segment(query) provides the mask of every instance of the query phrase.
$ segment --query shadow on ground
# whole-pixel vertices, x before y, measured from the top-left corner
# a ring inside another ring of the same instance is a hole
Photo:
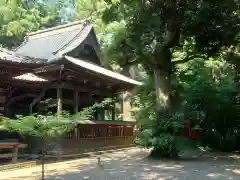
[[[210,179],[225,180],[229,180],[240,179],[240,156],[223,154],[208,154],[198,158],[172,161],[168,160],[155,160],[147,157],[149,152],[144,150],[134,149],[136,150],[129,150],[101,155],[101,161],[104,165],[99,166],[95,157],[88,160],[88,163],[84,164],[72,163],[67,167],[57,168],[46,172],[47,174],[46,180],[165,180],[163,179],[182,180],[186,179],[195,180],[206,180]],[[26,180],[30,177],[21,177]]]
[[[145,152],[127,153],[122,152],[111,154],[103,155],[102,157],[103,167],[99,166],[96,162],[90,165],[87,165],[83,167],[74,167],[78,172],[73,172],[60,174],[48,177],[48,180],[62,179],[67,180],[75,180],[79,179],[94,180],[110,180],[114,179],[131,180],[148,180],[179,179],[194,179],[198,180],[203,179],[240,179],[240,159],[236,156],[229,156],[226,154],[219,155],[211,154],[205,155],[199,158],[178,160],[179,161],[160,160],[156,160],[147,158],[149,152]]]

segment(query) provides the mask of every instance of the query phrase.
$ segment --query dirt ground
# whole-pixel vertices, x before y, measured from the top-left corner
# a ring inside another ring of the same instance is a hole
[[[112,153],[107,153],[100,156],[101,160],[101,165],[99,165],[96,157],[87,158],[50,164],[46,165],[46,180],[202,180],[209,180],[213,179],[222,180],[240,180],[240,156],[231,154],[208,154],[196,159],[189,159],[173,161],[167,160],[155,160],[147,158],[149,151],[136,148],[131,148],[120,151],[116,151]],[[22,169],[3,172],[0,172],[0,180],[35,180],[40,179],[41,170],[41,166],[34,166],[34,167]]]

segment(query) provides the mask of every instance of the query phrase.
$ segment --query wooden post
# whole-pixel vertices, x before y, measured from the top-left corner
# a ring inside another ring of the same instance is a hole
[[[100,109],[101,117],[100,121],[104,121],[105,119],[105,109],[103,108]]]
[[[112,108],[112,118],[113,122],[115,119],[115,111],[116,109],[115,105],[115,101],[113,101]]]
[[[124,119],[123,116],[124,118],[124,113],[123,115],[124,109],[124,92],[121,92],[120,98],[121,110],[120,109],[121,113],[120,111],[121,115],[121,121],[125,120]]]
[[[116,101],[115,95],[113,92],[112,97],[112,120],[114,121],[115,120],[115,116],[116,104],[115,99]]]
[[[57,113],[59,116],[62,112],[62,88],[57,88]]]
[[[74,93],[74,113],[78,113],[78,109],[79,101],[78,102],[79,98],[79,95],[77,90],[75,90]]]
[[[13,152],[12,163],[17,163],[18,155],[18,147],[17,146],[13,148]]]
[[[78,102],[79,98],[79,94],[77,90],[74,90],[74,112],[75,114],[78,113],[78,109],[79,101]],[[78,126],[76,126],[74,130],[75,130],[75,137],[77,141],[78,139]]]

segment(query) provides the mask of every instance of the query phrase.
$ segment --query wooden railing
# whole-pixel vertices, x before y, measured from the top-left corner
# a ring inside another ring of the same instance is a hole
[[[89,152],[113,149],[129,147],[134,145],[135,136],[133,126],[118,125],[98,124],[82,124],[77,127],[72,132],[65,135],[65,137],[56,139],[48,139],[50,138],[45,139],[46,143],[48,146],[47,154],[51,157],[57,155],[61,156],[73,154],[80,154],[84,153]],[[40,143],[36,143],[36,146],[34,143],[39,141],[35,137],[32,141],[31,138],[27,138],[25,144],[27,144],[29,148],[26,150],[27,154],[30,152],[34,152],[36,148],[37,150],[41,149]],[[30,142],[34,142],[33,144]]]
[[[119,148],[132,146],[134,143],[134,139],[136,139],[132,136],[124,136],[120,137],[102,137],[86,138],[67,140],[63,140],[62,143],[61,148],[64,154],[68,154],[71,153],[75,154],[92,151],[96,151],[103,150]]]
[[[135,137],[133,129],[133,127],[127,126],[123,126],[101,125],[82,125],[77,127],[74,131],[70,133],[64,138],[60,140],[60,146],[58,146],[58,149],[61,149],[61,154],[76,154],[83,153],[91,151],[96,151],[103,150],[120,148],[133,146]],[[52,151],[56,152],[55,150]]]

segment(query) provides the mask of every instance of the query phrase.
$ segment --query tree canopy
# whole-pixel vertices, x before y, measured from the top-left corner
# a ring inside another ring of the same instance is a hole
[[[159,0],[150,0],[146,1],[132,0],[107,0],[108,5],[103,14],[102,19],[107,23],[114,21],[124,21],[125,25],[119,32],[114,34],[112,41],[107,48],[108,54],[122,66],[127,66],[135,64],[141,64],[152,78],[152,84],[155,90],[156,104],[152,104],[156,107],[156,119],[158,120],[153,127],[152,144],[154,148],[153,153],[169,156],[176,155],[176,152],[172,149],[176,149],[176,140],[174,137],[178,137],[178,126],[174,125],[176,112],[179,108],[174,107],[174,96],[176,97],[179,92],[182,85],[178,84],[177,90],[174,86],[174,80],[179,70],[176,65],[190,61],[196,62],[197,59],[204,61],[212,58],[221,57],[229,48],[234,47],[239,43],[238,34],[239,36],[240,16],[239,12],[240,6],[239,1],[231,0],[212,1],[212,0],[201,1],[177,0],[169,0],[165,1]],[[183,117],[178,116],[181,120],[183,120]],[[191,73],[190,68],[187,73]],[[201,77],[207,78],[200,74]],[[192,94],[192,98],[196,96]],[[184,79],[185,83],[188,80]],[[194,87],[199,89],[199,86]],[[147,96],[140,96],[142,98]]]
[[[118,0],[116,1],[106,1],[111,4],[106,9],[103,15],[103,20],[108,23],[110,21],[116,20],[118,21],[124,19],[126,23],[126,26],[124,36],[118,38],[114,44],[119,47],[119,51],[132,54],[128,59],[145,63],[148,66],[153,67],[158,64],[163,69],[167,68],[167,64],[164,62],[161,66],[161,61],[166,58],[161,55],[166,54],[164,49],[168,49],[176,47],[182,47],[186,41],[192,45],[191,52],[195,53],[200,51],[208,54],[217,53],[221,47],[235,44],[237,39],[236,37],[239,31],[239,2],[234,0],[228,1],[224,0],[218,1],[202,1],[174,0],[164,1],[159,0],[138,1]],[[146,58],[144,59],[137,59],[138,56]]]
[[[64,11],[64,8],[71,4],[71,1],[62,1],[60,0],[53,4],[49,4],[47,0],[2,0],[0,3],[0,44],[10,48],[18,46],[22,42],[25,35],[29,32],[44,28],[51,27],[55,26],[69,20],[69,18],[66,18],[66,11]]]

